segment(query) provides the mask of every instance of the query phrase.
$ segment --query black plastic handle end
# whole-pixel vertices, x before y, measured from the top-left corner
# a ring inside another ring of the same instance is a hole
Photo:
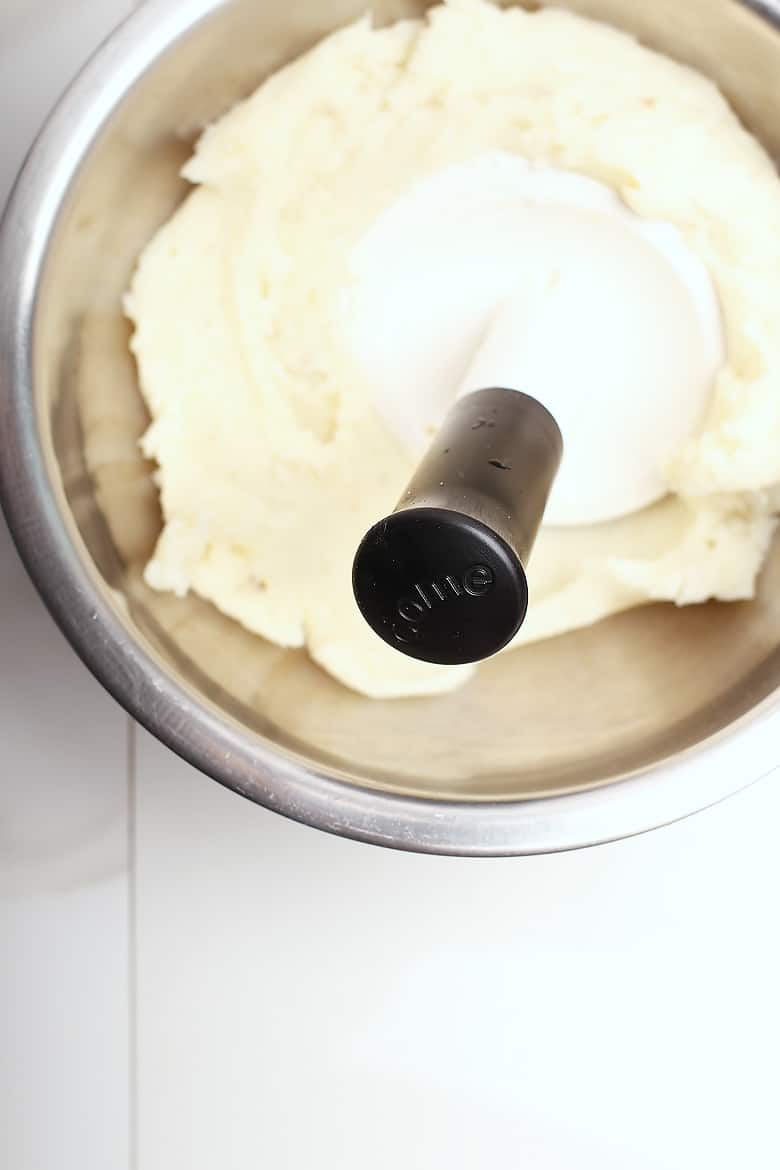
[[[496,653],[512,639],[524,620],[529,598],[524,568],[511,548],[494,531],[472,517],[456,511],[437,508],[412,508],[396,512],[373,527],[360,544],[353,567],[353,587],[358,606],[369,625],[390,645],[409,656],[438,664],[459,664],[477,661]]]

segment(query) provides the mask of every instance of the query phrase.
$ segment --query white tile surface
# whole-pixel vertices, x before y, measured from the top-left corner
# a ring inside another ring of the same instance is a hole
[[[0,1162],[4,1170],[125,1170],[128,1166],[128,1068],[126,906],[126,878],[122,874],[66,890],[0,900],[0,926],[3,954],[0,978]]]
[[[475,861],[402,855],[327,837],[249,805],[179,762],[144,734],[138,753],[139,1114],[141,1170],[241,1170],[245,1167],[448,1170],[532,1167],[536,1170],[775,1170],[780,1161],[777,1127],[780,956],[776,923],[780,786],[769,781],[689,821],[634,840],[575,854],[521,860]]]
[[[0,1167],[4,1170],[121,1170],[128,1165],[128,1038],[127,719],[85,671],[59,635],[24,574],[0,518],[0,928]],[[0,6],[0,101],[4,124],[0,140],[0,206],[32,136],[55,98],[91,49],[130,6],[123,0],[48,2],[40,0],[6,0]]]

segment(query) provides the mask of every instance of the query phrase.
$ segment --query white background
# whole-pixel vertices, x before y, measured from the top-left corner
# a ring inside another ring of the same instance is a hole
[[[566,856],[491,862],[408,856],[326,837],[251,806],[182,764],[128,721],[66,648],[25,578],[4,530],[0,530],[0,1169],[7,1170],[310,1170],[314,1167],[431,1170],[734,1170],[776,1170],[780,1160],[777,1114],[780,1038],[778,929],[780,790],[772,779],[691,820],[636,840]],[[0,0],[0,203],[35,126],[82,58],[130,5],[130,0]]]

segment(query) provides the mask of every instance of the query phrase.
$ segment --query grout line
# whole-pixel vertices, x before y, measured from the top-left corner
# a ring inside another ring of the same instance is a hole
[[[128,874],[128,1084],[128,1170],[138,1170],[138,1103],[137,968],[137,904],[136,889],[137,859],[136,816],[137,742],[137,729],[134,720],[128,716],[127,723],[127,852]]]

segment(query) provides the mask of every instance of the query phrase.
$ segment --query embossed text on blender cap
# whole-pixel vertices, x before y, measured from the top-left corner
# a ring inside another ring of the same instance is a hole
[[[399,598],[396,604],[396,613],[406,624],[400,627],[394,623],[393,631],[397,641],[417,641],[424,635],[420,625],[432,609],[464,595],[474,598],[483,597],[492,587],[495,580],[494,572],[488,565],[481,563],[470,566],[460,575],[447,574],[429,582],[418,582],[414,584],[410,593]]]

